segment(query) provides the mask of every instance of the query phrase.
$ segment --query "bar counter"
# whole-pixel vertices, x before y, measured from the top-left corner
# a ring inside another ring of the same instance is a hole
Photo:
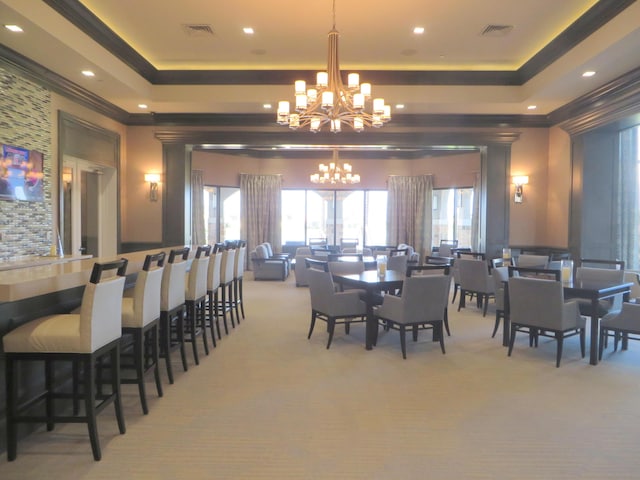
[[[89,281],[91,271],[95,262],[108,262],[123,258],[128,258],[127,275],[137,274],[141,270],[147,254],[162,251],[168,252],[172,248],[183,248],[181,247],[166,247],[152,250],[128,253],[107,257],[93,258],[86,256],[79,258],[71,257],[65,261],[64,257],[58,259],[54,257],[34,257],[32,267],[26,262],[24,266],[3,270],[0,266],[0,303],[7,302],[13,302],[83,286]],[[6,262],[5,266],[12,262]]]

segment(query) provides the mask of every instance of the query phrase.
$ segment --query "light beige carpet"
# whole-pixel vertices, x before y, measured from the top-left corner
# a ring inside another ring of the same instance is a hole
[[[526,337],[520,336],[511,359],[497,336],[492,340],[493,315],[484,318],[473,305],[460,313],[450,306],[451,337],[446,338],[446,356],[424,333],[418,343],[408,342],[408,360],[402,360],[397,332],[383,333],[374,351],[364,350],[364,325],[354,325],[349,336],[338,330],[330,350],[326,350],[324,323],[319,323],[311,340],[306,339],[309,322],[308,289],[296,288],[292,277],[286,282],[245,282],[246,319],[219,343],[219,347],[184,374],[176,361],[176,384],[165,384],[165,397],[158,399],[149,378],[150,415],[142,416],[135,386],[123,386],[128,433],[119,436],[111,407],[100,414],[99,427],[104,459],[94,463],[84,425],[60,425],[52,434],[43,430],[18,443],[18,460],[8,464],[4,454],[0,462],[0,479],[509,479],[628,479],[640,477],[640,344],[632,342],[629,352],[606,353],[604,361],[595,367],[580,357],[577,337],[567,340],[561,368],[555,369],[555,342],[543,339],[538,349],[530,349]]]

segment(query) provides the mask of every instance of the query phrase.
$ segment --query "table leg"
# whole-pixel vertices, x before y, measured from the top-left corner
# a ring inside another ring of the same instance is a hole
[[[594,298],[591,302],[592,313],[591,318],[591,324],[590,328],[591,334],[589,352],[591,365],[598,365],[599,339],[599,320],[597,312],[598,310],[598,299]]]
[[[367,299],[366,303],[367,305],[366,328],[365,337],[366,335],[365,346],[366,350],[371,350],[377,342],[377,333],[378,335],[377,321],[373,314],[374,298],[374,292],[370,290],[367,290]]]

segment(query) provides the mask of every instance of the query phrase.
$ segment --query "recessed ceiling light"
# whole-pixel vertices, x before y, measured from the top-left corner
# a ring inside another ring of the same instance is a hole
[[[84,76],[89,77],[94,77],[95,75],[95,73],[93,71],[89,70],[83,70],[82,73]]]
[[[250,35],[254,34],[254,29],[250,27],[244,27],[243,30],[244,33],[248,35]]]
[[[591,77],[595,75],[597,73],[594,71],[586,71],[581,75],[584,77]]]
[[[397,109],[404,109],[405,107],[405,105],[403,104],[396,104],[395,107]]]
[[[414,27],[413,32],[414,34],[419,35],[423,34],[425,30],[424,27]]]
[[[148,105],[143,103],[138,104],[138,106],[140,109],[147,109],[148,107]]]
[[[529,110],[534,110],[538,107],[535,105],[530,105],[526,108]]]
[[[23,32],[23,30],[20,26],[12,24],[6,24],[8,25],[4,25],[6,29],[10,30],[10,31],[15,33],[19,33]]]
[[[264,103],[266,104],[263,104],[263,108],[266,109],[270,109],[272,108],[272,104],[268,103]]]

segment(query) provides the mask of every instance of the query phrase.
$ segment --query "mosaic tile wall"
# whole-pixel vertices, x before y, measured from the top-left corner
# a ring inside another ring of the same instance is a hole
[[[50,249],[50,237],[52,229],[51,168],[54,158],[51,149],[52,128],[51,109],[51,95],[48,90],[0,67],[0,144],[9,145],[42,152],[44,156],[44,201],[38,202],[0,199],[0,261],[16,259],[26,255],[48,254]]]

